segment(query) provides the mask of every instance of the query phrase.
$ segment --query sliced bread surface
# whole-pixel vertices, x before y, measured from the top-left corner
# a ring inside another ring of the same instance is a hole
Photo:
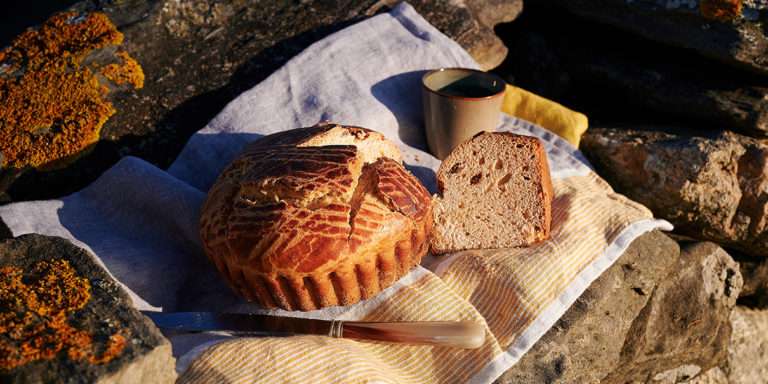
[[[433,204],[434,227],[431,239],[432,252],[436,254],[470,249],[503,248],[531,245],[549,238],[551,222],[552,186],[544,145],[537,138],[504,132],[483,132],[457,147],[442,163],[437,174],[439,194],[435,196]]]

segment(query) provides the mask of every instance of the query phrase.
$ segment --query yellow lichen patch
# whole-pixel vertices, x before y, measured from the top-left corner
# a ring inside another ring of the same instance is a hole
[[[107,99],[110,88],[100,81],[96,71],[87,67],[83,61],[95,50],[122,44],[123,36],[103,13],[92,13],[82,16],[69,12],[55,15],[45,22],[39,29],[26,31],[15,39],[11,45],[0,52],[0,166],[17,168],[50,166],[60,160],[73,157],[98,140],[101,127],[116,110]],[[104,76],[119,85],[128,84],[134,88],[143,87],[144,74],[139,64],[124,51],[117,54],[122,63],[105,65],[109,75],[102,72]]]
[[[742,13],[742,0],[701,0],[699,6],[701,14],[708,19],[723,21],[733,20],[739,18]]]
[[[91,298],[91,287],[88,279],[79,276],[67,260],[38,261],[26,274],[21,268],[8,266],[0,268],[0,370],[8,370],[37,360],[54,358],[63,350],[71,360],[85,360],[93,364],[101,364],[110,361],[121,353],[126,343],[125,337],[119,334],[111,335],[104,351],[99,353],[95,348],[92,336],[86,331],[77,329],[68,323],[68,317],[85,306]]]
[[[101,70],[101,73],[116,84],[120,85],[129,84],[138,89],[143,87],[144,81],[144,74],[140,65],[126,52],[122,51],[117,53],[117,56],[122,60],[122,64],[113,63],[106,66]]]

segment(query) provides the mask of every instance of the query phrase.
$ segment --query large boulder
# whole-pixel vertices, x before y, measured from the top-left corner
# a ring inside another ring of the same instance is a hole
[[[763,26],[768,14],[768,3],[761,0],[693,0],[689,1],[671,0],[648,1],[606,0],[571,0],[567,1],[549,0],[534,0],[530,3],[545,3],[565,8],[578,16],[604,23],[632,32],[649,39],[698,52],[700,54],[734,66],[762,74],[768,74],[768,34]]]
[[[676,127],[669,128],[647,127],[621,128],[591,128],[582,140],[582,149],[601,175],[618,191],[650,208],[656,216],[669,220],[675,225],[675,232],[696,238],[710,240],[761,259],[768,257],[768,172],[768,146],[761,141],[726,131],[709,133],[693,132]]]
[[[768,79],[728,67],[684,49],[664,46],[612,27],[585,20],[563,12],[534,6],[527,3],[525,12],[514,22],[499,29],[500,34],[514,55],[510,55],[500,70],[515,84],[584,112],[594,121],[686,121],[689,125],[704,128],[728,129],[759,137],[768,136]],[[593,3],[612,3],[610,0]]]
[[[641,382],[674,382],[686,380],[725,363],[731,330],[729,318],[742,284],[738,266],[726,252],[712,243],[686,244],[681,251],[677,243],[659,232],[653,232],[636,239],[621,258],[588,288],[577,301],[545,336],[511,369],[502,376],[499,383],[571,383],[594,382],[618,383]]]
[[[64,195],[83,188],[124,155],[140,156],[164,169],[173,161],[191,134],[200,129],[232,99],[264,79],[307,46],[340,29],[386,10],[397,1],[333,1],[269,2],[246,0],[210,2],[202,0],[180,1],[171,0],[105,1],[86,0],[75,4],[72,9],[82,12],[100,11],[105,13],[124,36],[122,48],[136,58],[146,76],[143,89],[138,92],[121,92],[111,100],[116,112],[101,128],[101,140],[66,168],[53,171],[29,169],[20,172],[0,171],[0,202],[47,198]],[[506,48],[493,32],[494,24],[514,19],[522,8],[522,0],[472,0],[460,1],[438,0],[416,0],[410,2],[429,22],[458,42],[474,56],[485,69],[496,66],[506,56]]]
[[[172,383],[176,377],[174,360],[170,344],[150,320],[134,309],[128,295],[105,271],[90,254],[64,239],[32,234],[0,242],[0,383],[89,382],[134,384],[147,383]]]

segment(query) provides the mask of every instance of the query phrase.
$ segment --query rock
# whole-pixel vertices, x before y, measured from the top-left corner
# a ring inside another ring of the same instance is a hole
[[[728,349],[728,358],[723,367],[715,367],[696,377],[688,383],[693,384],[742,384],[765,383],[768,377],[768,311],[751,309],[738,305],[732,312],[730,317],[732,333]]]
[[[725,359],[731,331],[729,318],[742,286],[742,280],[737,264],[724,250],[713,243],[694,243],[683,248],[678,261],[672,268],[666,279],[659,284],[646,305],[630,327],[622,348],[621,359],[624,363],[604,380],[610,382],[646,381],[675,382],[689,379],[701,372],[720,365]]]
[[[90,149],[98,140],[103,123],[115,112],[111,100],[115,92],[125,92],[143,87],[144,75],[140,67],[128,52],[119,49],[124,37],[102,12],[80,15],[76,12],[63,12],[52,17],[38,28],[26,31],[0,52],[0,94],[2,98],[0,105],[0,190],[28,168],[47,170],[62,168]]]
[[[539,0],[541,2],[564,8],[581,17],[611,25],[655,41],[695,51],[702,55],[736,67],[747,69],[756,73],[768,74],[768,34],[762,25],[768,11],[768,3],[760,0],[692,0],[688,1],[672,0],[647,1],[605,0],[598,1],[582,0],[569,1]]]
[[[63,381],[70,382],[128,383],[170,383],[176,379],[175,367],[170,344],[149,319],[134,309],[129,297],[122,289],[88,253],[63,239],[33,234],[3,241],[0,246],[0,330],[0,381],[7,383],[22,383]]]
[[[729,317],[741,287],[741,280],[737,265],[724,250],[711,243],[687,244],[681,252],[677,243],[659,232],[653,232],[636,239],[622,257],[587,289],[577,301],[545,336],[512,368],[501,377],[499,383],[566,383],[599,382],[614,383],[682,381],[725,363],[730,330]]]
[[[514,55],[510,55],[499,71],[509,74],[508,79],[517,85],[586,113],[592,121],[680,121],[696,127],[734,130],[758,137],[768,136],[768,79],[727,67],[682,49],[663,46],[611,27],[579,19],[571,15],[527,4],[526,10],[518,20],[498,30]],[[615,3],[611,1],[599,1],[591,4]]]
[[[498,24],[513,21],[522,11],[523,0],[460,0],[456,1],[432,0],[416,0],[408,2],[428,21],[442,32],[456,41],[471,54],[484,70],[489,70],[499,65],[507,55],[507,48],[495,33],[493,28]],[[378,2],[391,7],[398,4],[401,0],[387,0]]]
[[[728,358],[723,367],[716,367],[702,374],[690,381],[690,384],[742,384],[765,383],[768,377],[768,311],[762,310],[756,310],[741,306],[737,306],[733,311],[730,318],[732,330],[731,340],[728,349]]]
[[[744,280],[744,286],[742,290],[739,303],[754,308],[768,309],[768,260],[757,261],[750,258],[738,259],[740,270]]]
[[[727,368],[729,384],[765,383],[768,378],[768,310],[755,310],[739,306],[732,312],[731,319],[733,332],[728,350],[728,363]]]
[[[447,25],[429,20],[442,31],[452,37],[464,47],[480,65],[483,70],[489,70],[500,65],[507,55],[507,48],[494,31],[496,25],[510,22],[516,19],[523,9],[523,0],[465,0],[464,2],[476,23],[473,33],[447,33]]]
[[[686,381],[687,384],[729,384],[728,378],[726,373],[719,367],[715,367],[695,377],[689,381]]]
[[[66,168],[53,171],[29,170],[11,180],[0,178],[0,199],[15,201],[49,198],[68,194],[84,187],[124,155],[139,156],[164,169],[173,161],[191,134],[200,129],[238,94],[260,82],[307,46],[342,28],[388,9],[395,1],[341,1],[261,2],[242,0],[224,2],[163,0],[109,1],[86,0],[71,7],[79,12],[98,11],[106,13],[125,37],[123,47],[142,65],[146,78],[142,91],[117,95],[113,101],[116,112],[101,128],[101,139],[88,153]],[[447,0],[417,0],[409,2],[431,23],[461,44],[486,68],[493,67],[503,59],[507,50],[493,32],[494,23],[512,20],[520,12],[522,1],[482,0],[451,1]]]
[[[662,281],[677,262],[680,253],[678,244],[660,232],[651,232],[636,239],[619,259],[590,286],[546,335],[542,337],[523,358],[500,378],[499,383],[557,383],[598,382],[616,368],[620,362],[623,340],[634,320],[647,304],[656,286]]]
[[[730,132],[695,133],[679,128],[590,128],[582,141],[582,149],[601,175],[618,191],[650,208],[656,216],[674,223],[676,232],[695,238],[710,240],[762,259],[768,256],[768,170],[768,146],[760,141]]]

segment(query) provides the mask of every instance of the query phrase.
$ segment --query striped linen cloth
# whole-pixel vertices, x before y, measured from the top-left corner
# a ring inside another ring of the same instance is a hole
[[[633,239],[652,229],[672,229],[668,223],[653,219],[647,208],[613,192],[609,185],[578,160],[578,153],[568,148],[564,141],[536,126],[521,120],[505,117],[501,130],[542,137],[547,145],[553,173],[554,198],[553,203],[552,238],[546,242],[527,248],[466,251],[439,257],[429,257],[424,264],[377,297],[336,314],[334,318],[373,321],[413,321],[473,320],[487,326],[487,341],[478,350],[463,350],[441,347],[409,346],[335,339],[313,336],[282,338],[242,338],[220,343],[199,354],[181,377],[181,383],[216,382],[224,381],[234,383],[269,382],[355,383],[360,382],[395,383],[490,383],[512,366],[557,320],[586,288],[623,253]]]
[[[407,167],[434,193],[435,172],[440,162],[425,151],[419,81],[425,70],[440,67],[478,67],[461,47],[431,26],[406,3],[389,11],[349,27],[315,43],[261,83],[240,95],[190,140],[172,166],[165,171],[134,157],[124,158],[84,190],[60,199],[17,203],[0,207],[0,216],[15,236],[31,232],[64,237],[92,252],[130,294],[136,307],[143,310],[252,312],[315,318],[381,321],[414,320],[472,320],[487,326],[487,343],[475,350],[365,342],[314,336],[271,338],[239,338],[217,333],[170,335],[181,383],[311,382],[316,383],[422,383],[491,382],[509,368],[547,331],[594,279],[617,259],[634,239],[651,229],[672,229],[668,223],[653,219],[649,210],[617,194],[591,170],[583,156],[563,139],[526,121],[504,115],[499,129],[540,137],[546,146],[554,187],[552,239],[534,247],[463,252],[439,257],[427,257],[422,264],[379,295],[354,305],[311,312],[265,311],[232,294],[203,253],[197,231],[199,208],[218,173],[248,142],[267,134],[325,120],[377,129],[401,147]]]

